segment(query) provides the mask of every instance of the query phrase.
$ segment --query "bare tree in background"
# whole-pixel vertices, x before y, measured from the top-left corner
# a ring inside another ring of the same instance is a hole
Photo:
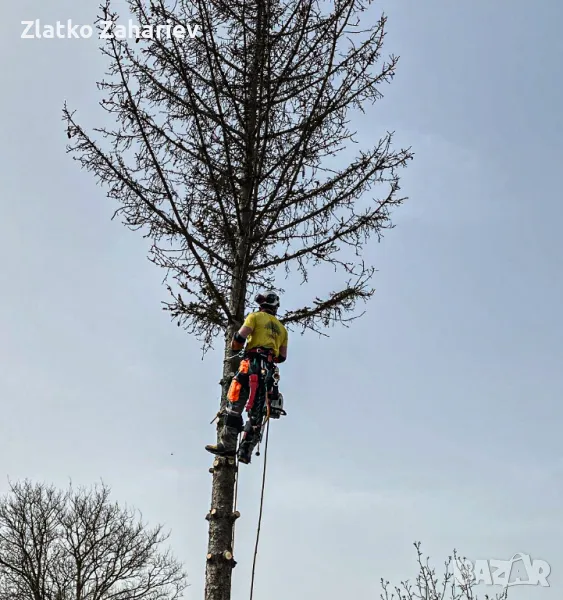
[[[105,80],[98,82],[111,125],[88,132],[66,105],[63,112],[71,140],[68,151],[108,189],[108,196],[119,204],[117,212],[129,228],[142,230],[151,241],[150,259],[166,271],[171,299],[165,306],[177,323],[209,346],[218,334],[225,337],[225,363],[223,369],[221,407],[225,405],[228,386],[238,362],[230,359],[230,338],[245,318],[245,308],[258,288],[272,288],[283,294],[278,282],[283,273],[297,272],[307,282],[310,268],[326,264],[340,274],[341,286],[280,317],[289,329],[322,331],[326,327],[357,318],[357,304],[372,297],[370,282],[374,269],[361,258],[365,243],[391,226],[390,211],[401,203],[398,172],[412,156],[409,150],[394,150],[390,133],[378,132],[379,124],[373,120],[369,126],[373,144],[354,152],[354,132],[349,127],[348,112],[362,109],[382,97],[380,87],[392,79],[398,59],[382,59],[386,18],[365,25],[360,19],[371,0],[127,0],[133,21],[143,26],[138,41],[117,37],[105,40],[102,50],[110,66]],[[224,458],[214,462],[205,600],[229,600],[231,584],[235,465]],[[166,23],[200,33],[180,40],[155,28]],[[101,7],[100,20],[121,22],[108,1]],[[356,153],[343,156],[345,149]]]
[[[135,513],[110,502],[110,490],[104,485],[88,489],[62,491],[50,486],[26,481],[12,485],[9,493],[0,499],[0,599],[5,600],[178,600],[186,586],[186,577],[180,564],[161,546],[167,538],[160,526],[150,529],[137,519]]]
[[[444,575],[441,579],[437,576],[436,571],[430,564],[429,558],[423,555],[420,542],[414,542],[417,553],[418,573],[413,583],[408,580],[402,581],[397,585],[391,587],[389,581],[381,580],[382,592],[380,596],[381,600],[479,600],[479,596],[475,593],[476,583],[464,568],[467,559],[460,557],[455,550],[445,563]],[[483,596],[482,600],[507,600],[509,590],[505,588],[502,592],[497,594],[493,597],[488,595]]]

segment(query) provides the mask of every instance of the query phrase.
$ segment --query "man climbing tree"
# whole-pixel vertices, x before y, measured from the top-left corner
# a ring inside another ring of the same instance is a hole
[[[401,203],[398,171],[411,157],[410,150],[394,149],[390,132],[377,139],[373,120],[369,124],[369,145],[355,152],[349,112],[381,99],[380,87],[394,76],[397,58],[381,59],[386,19],[382,17],[367,25],[369,0],[127,0],[132,19],[143,27],[137,41],[117,35],[104,38],[102,50],[109,63],[107,78],[97,84],[103,96],[101,103],[114,125],[102,126],[89,133],[65,105],[64,116],[70,139],[69,152],[107,188],[109,197],[119,204],[117,212],[130,229],[142,229],[151,240],[150,259],[166,271],[171,299],[165,306],[177,323],[202,341],[206,350],[219,335],[224,336],[224,361],[220,407],[228,406],[227,394],[241,357],[231,358],[231,339],[243,324],[249,300],[261,288],[281,293],[279,277],[296,272],[307,282],[311,263],[329,287],[307,306],[294,306],[279,318],[286,328],[316,331],[357,318],[356,307],[374,294],[370,284],[374,269],[361,258],[365,243],[391,226],[390,211]],[[214,459],[206,575],[206,600],[229,600],[233,565],[233,507],[236,466],[233,457],[218,456]],[[150,34],[157,26],[168,23],[177,31],[200,31],[194,38]],[[108,1],[101,7],[100,26],[121,21]]]
[[[215,445],[206,446],[207,450],[217,455],[232,456],[236,453],[237,434],[243,430],[242,410],[246,407],[249,415],[239,453],[239,462],[250,464],[252,451],[261,438],[260,433],[264,411],[271,410],[271,401],[279,403],[279,392],[277,382],[279,374],[275,365],[285,361],[287,357],[288,334],[286,329],[276,316],[280,303],[279,297],[274,291],[259,294],[255,299],[260,308],[259,312],[253,312],[247,317],[239,331],[234,334],[231,344],[233,350],[241,350],[246,342],[246,351],[229,389],[227,396],[228,403],[219,414],[220,421],[219,442]]]

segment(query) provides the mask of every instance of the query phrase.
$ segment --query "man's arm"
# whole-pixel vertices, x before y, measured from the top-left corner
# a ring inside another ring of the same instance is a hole
[[[231,342],[231,347],[233,351],[239,351],[243,348],[245,343],[248,336],[252,333],[253,329],[248,326],[244,325],[235,333]]]
[[[280,346],[279,350],[279,354],[277,358],[276,356],[275,363],[280,363],[284,362],[287,358],[287,346]]]
[[[279,349],[279,354],[275,361],[275,362],[280,363],[284,362],[287,358],[288,335],[286,329],[284,337]]]
[[[235,333],[231,342],[231,347],[233,351],[239,351],[243,348],[245,343],[248,336],[252,334],[255,326],[255,322],[256,318],[254,313],[250,313],[246,318],[240,329]]]

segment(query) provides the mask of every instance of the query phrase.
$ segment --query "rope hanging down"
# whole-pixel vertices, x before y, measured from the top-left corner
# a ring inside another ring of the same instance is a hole
[[[257,527],[256,539],[254,551],[250,591],[250,600],[252,600],[253,596],[256,563],[258,550],[259,540],[261,525],[266,478],[267,456],[269,429],[270,422],[268,417],[267,419],[266,424],[266,432],[264,450],[264,462],[262,479],[261,492],[259,515]]]

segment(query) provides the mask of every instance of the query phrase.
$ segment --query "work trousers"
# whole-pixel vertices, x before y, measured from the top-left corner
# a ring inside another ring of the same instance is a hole
[[[278,395],[277,377],[277,369],[270,351],[266,349],[257,349],[246,354],[240,364],[239,368],[232,381],[227,396],[227,403],[220,423],[219,440],[227,450],[235,450],[238,434],[244,431],[239,453],[250,457],[253,450],[261,438],[261,429],[266,410],[266,397],[274,398]],[[248,413],[248,419],[244,427],[242,414],[246,406]]]

